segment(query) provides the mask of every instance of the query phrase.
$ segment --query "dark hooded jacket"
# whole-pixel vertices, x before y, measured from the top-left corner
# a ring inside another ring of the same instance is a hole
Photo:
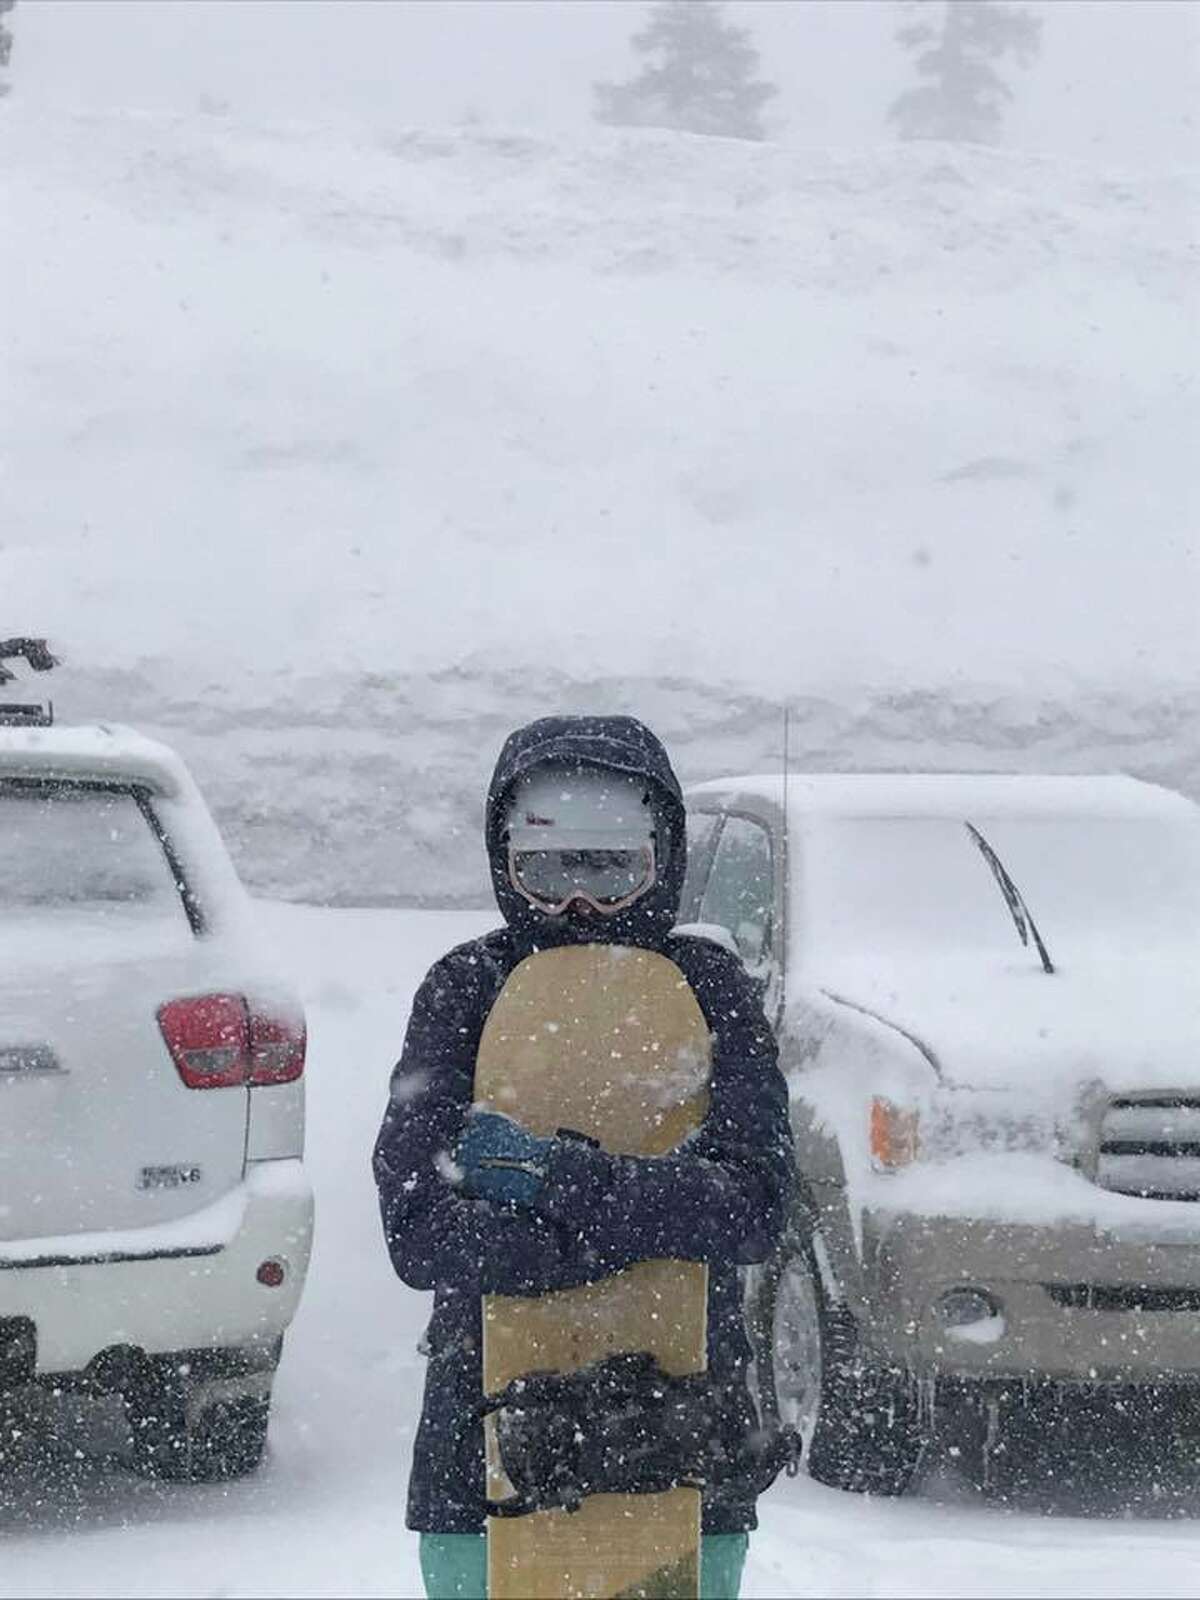
[[[487,1293],[534,1295],[600,1278],[644,1258],[673,1257],[709,1263],[708,1353],[710,1370],[734,1386],[744,1384],[749,1348],[744,1329],[737,1266],[764,1260],[781,1232],[793,1173],[785,1086],[776,1064],[776,1046],[754,989],[738,960],[711,941],[672,934],[686,863],[685,812],[680,788],[662,744],[640,722],[626,717],[544,718],[512,734],[502,750],[488,795],[485,828],[493,885],[506,926],[452,950],[429,971],[416,997],[373,1158],[385,1236],[397,1274],[415,1289],[435,1291],[434,1308],[425,1341],[429,1365],[409,1491],[408,1525],[423,1532],[474,1533],[484,1528],[482,1437],[473,1415],[481,1394],[481,1296]],[[695,993],[714,1037],[709,1109],[702,1127],[676,1151],[660,1157],[613,1156],[582,1140],[556,1141],[536,1213],[468,1197],[440,1175],[472,1101],[475,1056],[486,1017],[510,973],[528,954],[556,943],[601,939],[653,948],[675,961]],[[654,787],[670,835],[665,861],[651,890],[626,911],[610,918],[547,917],[530,906],[509,883],[502,835],[504,800],[519,776],[552,759],[644,776]],[[736,1482],[705,1493],[704,1531],[738,1532],[755,1525],[753,1492]]]

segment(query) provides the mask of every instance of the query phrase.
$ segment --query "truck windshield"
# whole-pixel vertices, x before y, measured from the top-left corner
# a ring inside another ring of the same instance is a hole
[[[1032,938],[1044,970],[1048,975],[1054,972],[1053,964],[1033,917],[1019,889],[991,845],[976,826],[968,821],[964,825],[980,851],[1005,899],[1021,942],[1027,946]]]
[[[146,816],[130,792],[91,789],[66,783],[49,785],[0,784],[0,920],[76,917],[138,920],[187,918],[167,858]]]
[[[804,870],[808,939],[823,950],[862,956],[879,949],[916,955],[920,946],[950,953],[988,953],[1012,960],[1015,934],[1009,908],[990,877],[964,818],[844,818],[817,826],[806,849]],[[1155,818],[972,816],[1037,915],[1039,929],[1056,959],[1067,960],[1083,952],[1133,955],[1143,947],[1200,945],[1200,829]]]

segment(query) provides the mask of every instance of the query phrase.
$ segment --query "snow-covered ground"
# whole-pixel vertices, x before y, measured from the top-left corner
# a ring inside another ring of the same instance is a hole
[[[420,1594],[415,1538],[403,1526],[407,1463],[424,1377],[416,1346],[428,1301],[396,1282],[383,1253],[368,1162],[391,1062],[398,1051],[412,991],[431,959],[493,920],[479,913],[342,911],[268,905],[268,929],[305,993],[311,1027],[309,1161],[318,1196],[317,1242],[305,1299],[290,1337],[279,1381],[269,1460],[255,1480],[227,1487],[164,1487],[135,1480],[107,1450],[120,1441],[107,1417],[60,1428],[57,1457],[0,1476],[0,1596],[404,1596]],[[803,1481],[780,1483],[761,1504],[762,1528],[752,1543],[745,1590],[747,1596],[1196,1596],[1200,1587],[1200,1489],[1166,1484],[1155,1465],[1130,1457],[1119,1484],[1103,1481],[1090,1459],[1059,1455],[1016,1509],[956,1476],[948,1453],[935,1451],[918,1492],[900,1502],[868,1502]]]

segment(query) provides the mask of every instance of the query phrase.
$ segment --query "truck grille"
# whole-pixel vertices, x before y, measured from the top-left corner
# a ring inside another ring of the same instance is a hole
[[[1134,1311],[1149,1312],[1200,1311],[1200,1289],[1190,1288],[1152,1287],[1141,1285],[1113,1285],[1049,1283],[1042,1285],[1048,1295],[1058,1304],[1068,1308],[1107,1311]]]
[[[1095,1182],[1108,1190],[1151,1199],[1200,1200],[1200,1093],[1162,1094],[1126,1096],[1110,1100],[1101,1120]]]

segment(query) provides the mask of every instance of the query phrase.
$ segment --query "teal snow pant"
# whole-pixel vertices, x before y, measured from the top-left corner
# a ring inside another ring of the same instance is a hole
[[[483,1535],[423,1533],[420,1537],[420,1563],[428,1600],[486,1600],[486,1542]],[[748,1546],[748,1534],[705,1535],[702,1540],[700,1600],[737,1600]]]

